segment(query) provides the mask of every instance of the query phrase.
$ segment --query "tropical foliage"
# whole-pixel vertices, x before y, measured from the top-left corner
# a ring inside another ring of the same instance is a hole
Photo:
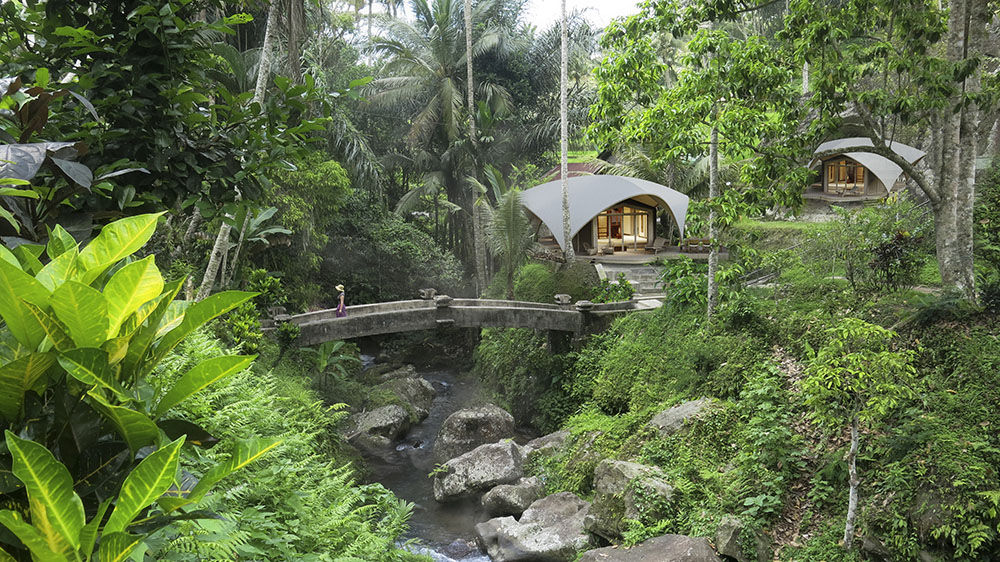
[[[58,225],[46,246],[20,245],[17,254],[3,248],[0,263],[0,316],[5,321],[2,380],[5,389],[0,405],[13,475],[4,482],[4,497],[15,509],[3,512],[3,524],[21,543],[6,541],[8,553],[28,549],[36,560],[88,560],[99,537],[101,558],[125,558],[148,534],[198,503],[217,482],[274,446],[275,442],[249,441],[239,445],[234,458],[211,469],[196,483],[180,484],[178,468],[180,449],[185,442],[205,444],[212,437],[199,427],[171,416],[172,409],[204,388],[249,366],[254,356],[222,355],[192,365],[174,385],[153,392],[145,378],[168,354],[196,329],[252,297],[253,293],[223,292],[195,304],[174,300],[183,282],[165,283],[152,257],[133,261],[127,259],[148,241],[160,216],[153,213],[120,220],[106,226],[96,238],[82,248]],[[163,514],[151,519],[142,517],[155,502]],[[72,436],[66,439],[63,428],[73,425]],[[116,497],[107,522],[102,518]],[[144,519],[141,527],[131,526],[138,519]]]

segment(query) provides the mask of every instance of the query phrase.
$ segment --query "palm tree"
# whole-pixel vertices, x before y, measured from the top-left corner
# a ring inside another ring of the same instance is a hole
[[[514,300],[514,275],[517,269],[530,255],[535,246],[534,233],[529,219],[525,213],[520,198],[520,190],[512,189],[501,195],[496,208],[487,207],[487,241],[491,253],[499,260],[500,271],[505,277],[507,298]]]
[[[370,100],[374,103],[392,107],[409,115],[411,125],[406,139],[411,150],[427,150],[439,155],[434,160],[440,167],[432,172],[439,173],[449,200],[468,212],[451,215],[460,241],[473,239],[468,218],[473,215],[472,197],[460,180],[460,170],[466,162],[456,144],[462,144],[461,132],[465,100],[463,79],[468,77],[467,59],[491,51],[502,51],[507,47],[506,30],[487,23],[478,37],[467,42],[461,0],[414,0],[412,6],[415,17],[414,21],[392,20],[387,21],[387,37],[374,39],[373,48],[388,57],[382,73],[388,76],[372,82]],[[506,107],[509,103],[509,95],[504,88],[488,82],[480,83],[479,90],[486,103],[494,107]],[[470,21],[482,21],[482,15],[493,7],[495,0],[483,0],[470,11]],[[459,249],[467,265],[475,245],[466,243]]]

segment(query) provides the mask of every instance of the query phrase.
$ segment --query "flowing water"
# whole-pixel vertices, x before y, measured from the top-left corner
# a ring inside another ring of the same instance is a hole
[[[488,562],[489,558],[479,552],[475,545],[475,524],[489,519],[477,499],[462,503],[439,504],[433,497],[432,480],[427,475],[434,470],[433,450],[435,439],[442,424],[449,415],[473,402],[480,386],[473,377],[463,376],[452,370],[423,370],[417,374],[432,383],[438,392],[427,419],[412,428],[406,437],[389,454],[368,459],[367,463],[372,479],[394,492],[396,496],[415,505],[410,522],[410,531],[406,538],[417,538],[424,548],[417,547],[412,550],[428,554],[438,561],[460,560],[464,562]]]

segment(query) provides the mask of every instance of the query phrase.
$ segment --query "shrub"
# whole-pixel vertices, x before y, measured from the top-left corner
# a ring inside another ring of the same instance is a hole
[[[595,287],[591,299],[594,302],[601,303],[627,301],[632,299],[635,291],[631,283],[628,281],[624,272],[619,272],[616,283],[612,283],[606,279],[602,279],[599,285]]]
[[[873,292],[890,291],[911,287],[917,280],[923,265],[929,256],[924,247],[924,241],[932,226],[926,212],[916,207],[908,199],[902,198],[897,201],[853,210],[833,207],[837,214],[837,220],[830,223],[827,232],[813,240],[814,250],[818,255],[843,264],[845,277],[855,291]]]

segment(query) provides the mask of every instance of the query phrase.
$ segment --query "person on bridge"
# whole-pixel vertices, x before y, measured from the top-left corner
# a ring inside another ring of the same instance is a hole
[[[344,284],[338,284],[335,288],[339,293],[338,300],[338,304],[336,308],[336,317],[340,318],[342,317],[346,317],[345,299]]]

